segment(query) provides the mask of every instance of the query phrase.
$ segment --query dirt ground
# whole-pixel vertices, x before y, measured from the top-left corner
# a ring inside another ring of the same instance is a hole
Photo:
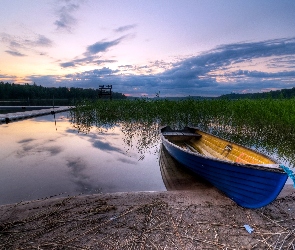
[[[276,200],[268,206],[258,209],[246,209],[238,206],[213,187],[187,191],[147,192],[104,194],[59,198],[53,198],[10,205],[0,206],[0,249],[295,249],[295,192],[291,186],[287,186]],[[250,234],[243,225],[248,225],[255,230]]]

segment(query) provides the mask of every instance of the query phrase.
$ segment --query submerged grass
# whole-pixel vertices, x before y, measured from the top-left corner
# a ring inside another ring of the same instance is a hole
[[[91,102],[85,101],[77,105],[75,111],[72,112],[72,120],[75,127],[82,132],[88,132],[94,126],[100,129],[105,129],[120,125],[123,131],[128,135],[126,141],[132,142],[132,137],[136,134],[140,136],[144,140],[138,145],[145,146],[157,141],[153,138],[158,138],[158,130],[159,126],[168,125],[175,128],[181,128],[185,126],[193,126],[222,136],[227,139],[231,140],[249,147],[261,148],[271,154],[281,155],[281,157],[289,159],[295,149],[295,99],[272,99],[242,100],[223,100],[219,99],[207,100],[187,100],[175,101],[159,99],[158,100],[140,99],[134,100],[123,100],[105,101],[99,100],[95,102]]]

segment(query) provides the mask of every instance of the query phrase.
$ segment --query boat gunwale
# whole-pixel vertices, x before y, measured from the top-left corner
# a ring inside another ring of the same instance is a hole
[[[165,136],[165,132],[161,132],[164,127],[160,129],[161,133],[162,141],[164,140],[168,143],[177,148],[185,153],[197,156],[203,158],[228,164],[240,167],[255,169],[259,170],[276,172],[281,173],[285,173],[285,171],[279,167],[280,165],[277,160],[274,159],[264,154],[247,147],[239,144],[238,143],[234,143],[222,138],[216,136],[205,132],[197,128],[188,127],[191,129],[194,129],[196,133],[197,132],[199,131],[208,135],[222,140],[231,144],[236,145],[251,151],[257,154],[257,153],[265,157],[274,162],[274,164],[252,164],[248,163],[246,164],[235,162],[229,160],[225,160],[221,159],[211,156],[207,156],[200,153],[195,152],[186,150],[184,148],[180,147],[174,143],[169,141]],[[176,132],[185,134],[192,137],[192,133],[186,133],[185,131],[181,131],[173,130],[166,133]],[[272,165],[272,167],[271,167],[267,165]],[[277,164],[277,167],[273,167],[276,166]]]

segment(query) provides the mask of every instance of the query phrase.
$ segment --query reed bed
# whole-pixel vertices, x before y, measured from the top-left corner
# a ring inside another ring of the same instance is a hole
[[[199,127],[199,128],[240,144],[263,152],[271,156],[276,155],[280,161],[288,163],[292,167],[295,163],[294,155],[295,147],[295,99],[283,99],[231,100],[218,99],[208,100],[189,100],[173,101],[160,99],[156,100],[143,99],[123,100],[105,101],[99,100],[95,102],[84,101],[77,105],[75,110],[71,114],[73,124],[79,132],[87,133],[94,127],[100,130],[108,129],[120,125],[126,137],[126,142],[129,146],[134,144],[133,138],[137,135],[141,139],[137,142],[137,146],[142,152],[146,148],[150,148],[159,142],[159,127],[165,125],[169,125],[175,128],[181,128],[185,126]]]
[[[184,125],[188,125],[193,123],[198,124],[209,124],[211,119],[223,121],[224,123],[233,122],[237,125],[243,124],[253,126],[273,125],[282,129],[293,128],[295,124],[295,99],[277,99],[237,100],[225,100],[221,99],[205,100],[190,100],[192,99],[178,101],[139,99],[133,100],[95,101],[97,102],[84,101],[76,106],[76,113],[92,115],[89,119],[93,122],[93,118],[98,118],[101,124],[118,122],[123,120],[126,121],[153,121],[158,119],[163,123],[170,123]]]

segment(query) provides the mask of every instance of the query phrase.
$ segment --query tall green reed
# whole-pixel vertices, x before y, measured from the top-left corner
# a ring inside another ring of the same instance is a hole
[[[245,100],[224,100],[220,99],[208,100],[189,100],[174,101],[159,99],[155,100],[143,99],[138,99],[134,100],[119,100],[107,101],[99,100],[95,102],[91,102],[85,101],[77,105],[75,110],[72,113],[72,120],[74,125],[78,131],[89,132],[92,126],[101,130],[120,125],[122,130],[126,136],[126,143],[130,145],[134,142],[135,135],[142,139],[136,143],[139,148],[154,146],[158,141],[159,126],[169,125],[175,128],[181,128],[185,126],[193,126],[218,135],[246,146],[267,151],[267,153],[279,155],[284,158],[290,158],[295,149],[295,99],[290,99],[286,100],[282,99],[278,100],[271,99]]]

